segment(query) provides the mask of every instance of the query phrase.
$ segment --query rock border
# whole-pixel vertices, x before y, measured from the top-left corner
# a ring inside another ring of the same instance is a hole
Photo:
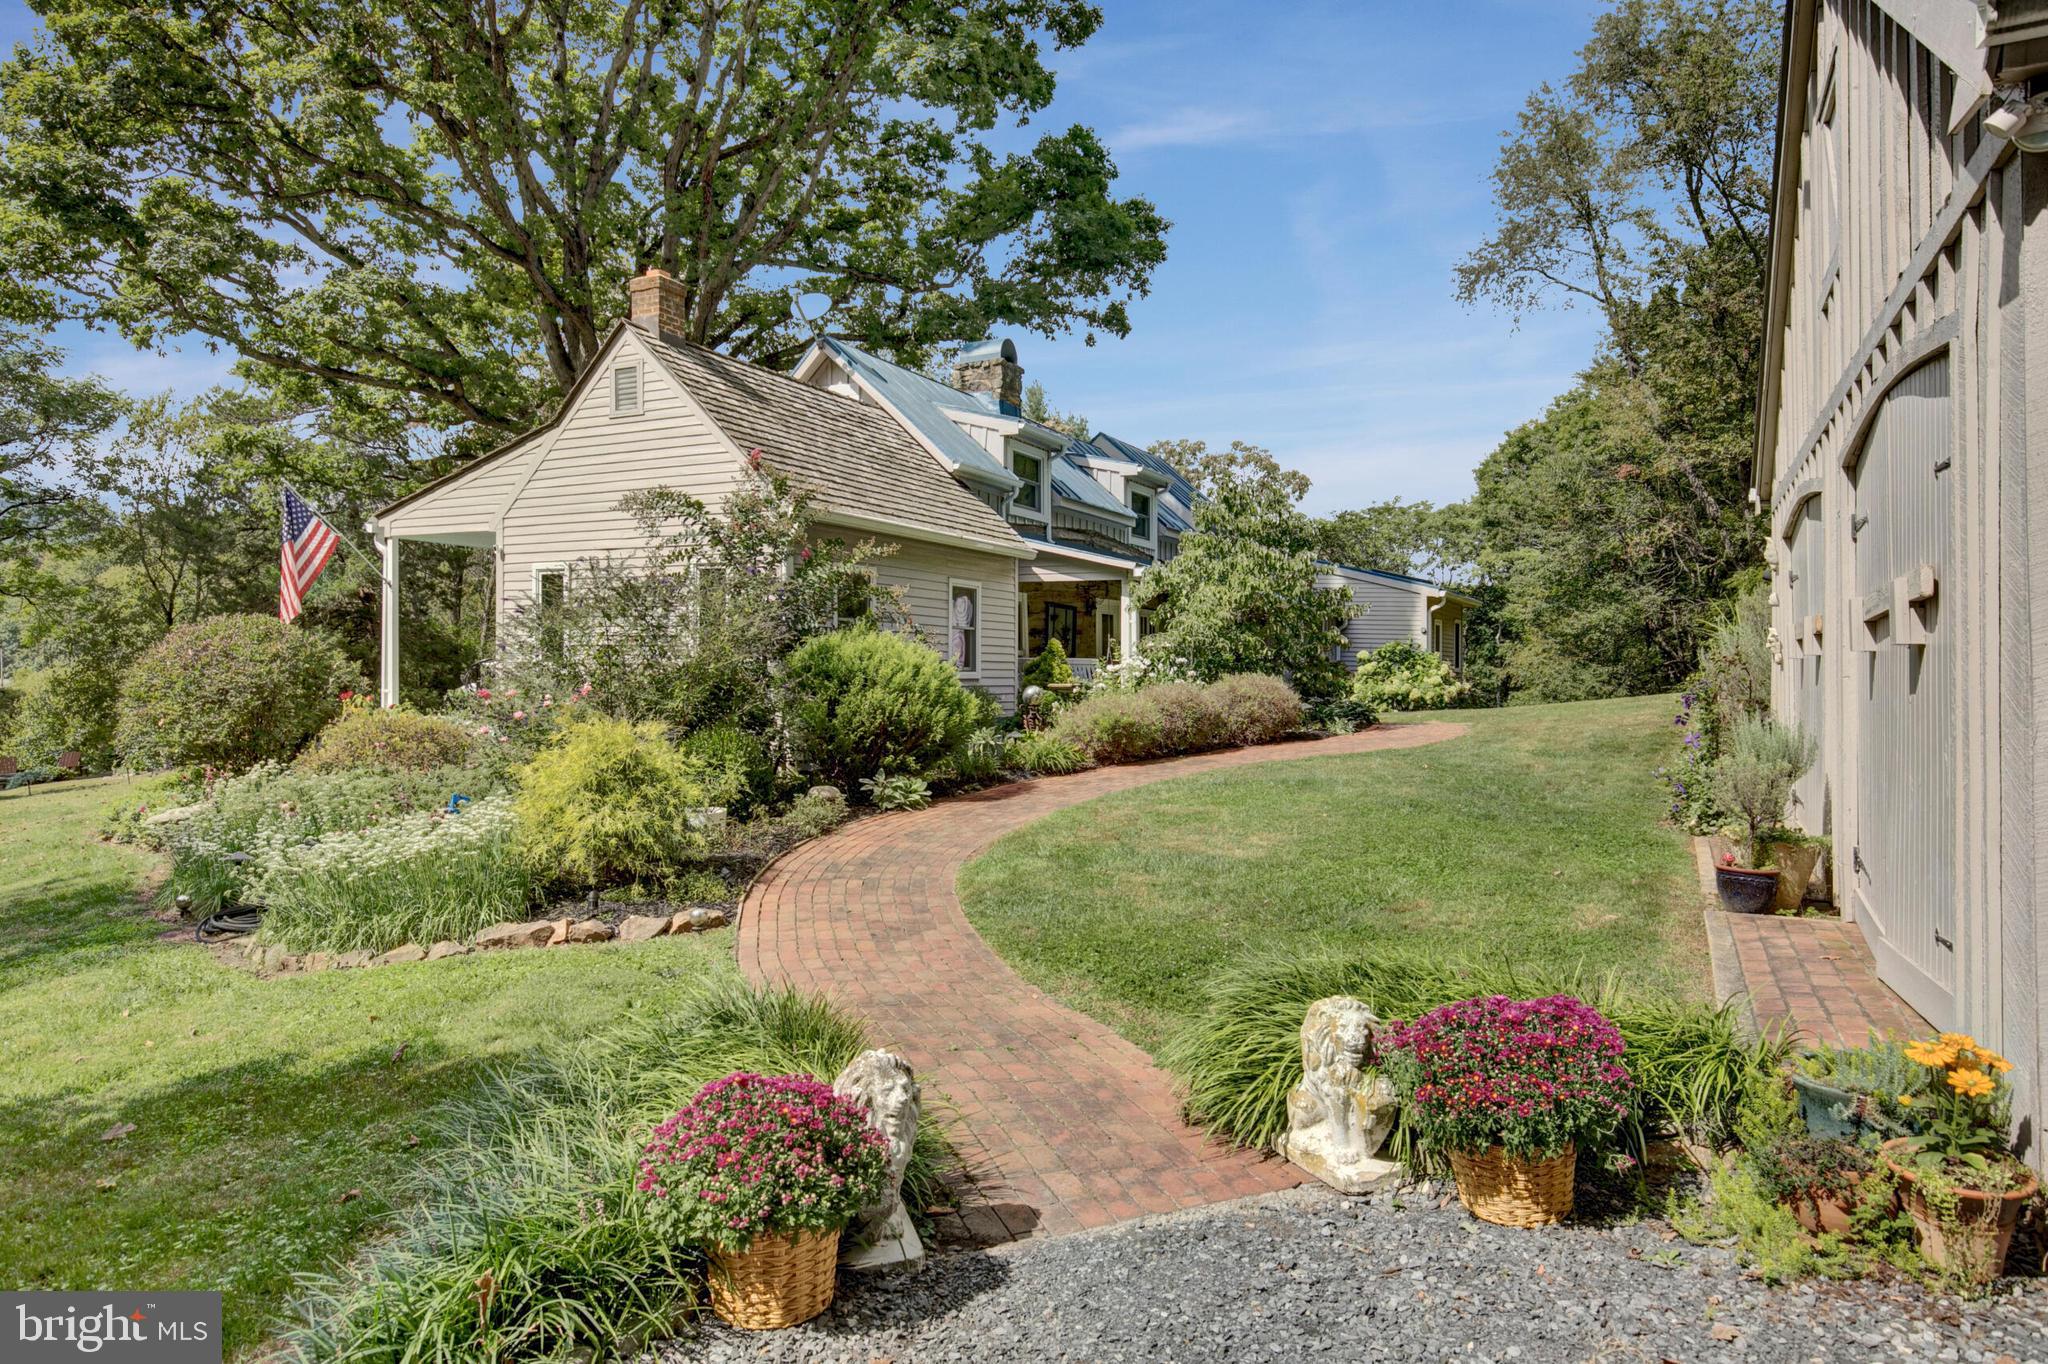
[[[696,906],[667,915],[633,915],[620,922],[616,930],[605,920],[560,918],[498,923],[482,930],[467,942],[443,940],[426,947],[410,942],[380,954],[368,951],[291,953],[279,945],[262,943],[252,936],[223,945],[267,976],[434,961],[477,953],[595,944],[614,941],[633,944],[664,936],[708,931],[729,926],[734,920],[726,909],[716,906]]]

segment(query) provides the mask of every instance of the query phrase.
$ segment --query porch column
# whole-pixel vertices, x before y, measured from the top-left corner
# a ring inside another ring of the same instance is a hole
[[[1134,657],[1139,643],[1137,593],[1141,570],[1124,580],[1121,586],[1119,602],[1119,633],[1120,653],[1124,659]]]
[[[399,560],[399,540],[380,535],[372,527],[373,545],[380,558],[380,665],[379,690],[380,706],[387,708],[397,706],[399,699],[399,634],[400,606],[398,592]]]

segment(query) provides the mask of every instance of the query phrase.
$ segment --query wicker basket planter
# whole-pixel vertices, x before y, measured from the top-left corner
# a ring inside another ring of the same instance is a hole
[[[1576,1152],[1571,1146],[1557,1156],[1533,1161],[1508,1155],[1501,1147],[1478,1153],[1451,1152],[1449,1157],[1459,1198],[1469,1212],[1482,1220],[1509,1227],[1534,1227],[1559,1223],[1569,1214],[1573,1206]]]
[[[772,1330],[795,1326],[822,1313],[833,1297],[840,1231],[803,1231],[792,1235],[757,1238],[746,1251],[735,1253],[714,1249],[710,1256],[709,1289],[712,1307],[718,1317],[734,1327],[751,1330]]]

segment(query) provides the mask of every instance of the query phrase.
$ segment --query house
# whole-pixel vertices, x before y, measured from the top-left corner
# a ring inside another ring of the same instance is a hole
[[[1338,656],[1347,669],[1355,668],[1361,656],[1385,643],[1401,640],[1442,656],[1455,671],[1463,668],[1465,653],[1465,615],[1479,603],[1474,599],[1421,577],[1330,562],[1318,576],[1316,585],[1348,591],[1355,608],[1343,628],[1345,639]]]
[[[368,527],[385,565],[380,695],[388,705],[399,696],[398,563],[405,542],[460,544],[493,551],[498,618],[568,593],[577,562],[641,551],[641,529],[617,504],[626,492],[665,485],[715,505],[759,464],[809,490],[822,532],[891,543],[895,552],[871,562],[877,586],[900,590],[916,630],[957,664],[964,679],[1014,707],[1022,664],[1057,638],[1084,679],[1147,629],[1137,584],[1150,567],[1170,560],[1193,523],[1196,494],[1182,473],[1143,447],[1099,431],[1085,441],[1022,416],[1023,371],[1011,341],[981,342],[959,355],[950,384],[884,360],[840,339],[819,339],[788,375],[757,368],[684,341],[666,321],[679,315],[676,280],[654,270],[630,282],[628,321],[614,328],[550,421],[467,466],[382,509]],[[1419,580],[1332,565],[1328,581],[1350,583],[1364,617],[1353,622],[1345,660],[1393,636],[1461,658],[1463,600]]]
[[[1821,760],[1795,793],[1794,820],[1831,837],[1836,899],[1868,940],[1882,979],[1939,1028],[1969,1031],[2013,1060],[2025,1141],[2039,1154],[2048,1093],[2044,1061],[2044,968],[2048,959],[2048,747],[2048,619],[2048,543],[2033,545],[2033,526],[2048,517],[2048,233],[2030,229],[2048,205],[2048,132],[2048,4],[2041,0],[1792,0],[1787,17],[1754,494],[1768,507],[1776,710],[1820,737]]]

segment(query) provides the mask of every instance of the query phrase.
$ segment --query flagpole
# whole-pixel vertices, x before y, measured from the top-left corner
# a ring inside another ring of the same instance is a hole
[[[329,518],[302,495],[298,495],[292,485],[281,480],[281,486],[283,490],[299,496],[299,500],[316,513],[340,543],[378,564],[377,572],[381,582],[395,586],[383,571],[381,556],[370,554],[341,532],[333,519]]]

